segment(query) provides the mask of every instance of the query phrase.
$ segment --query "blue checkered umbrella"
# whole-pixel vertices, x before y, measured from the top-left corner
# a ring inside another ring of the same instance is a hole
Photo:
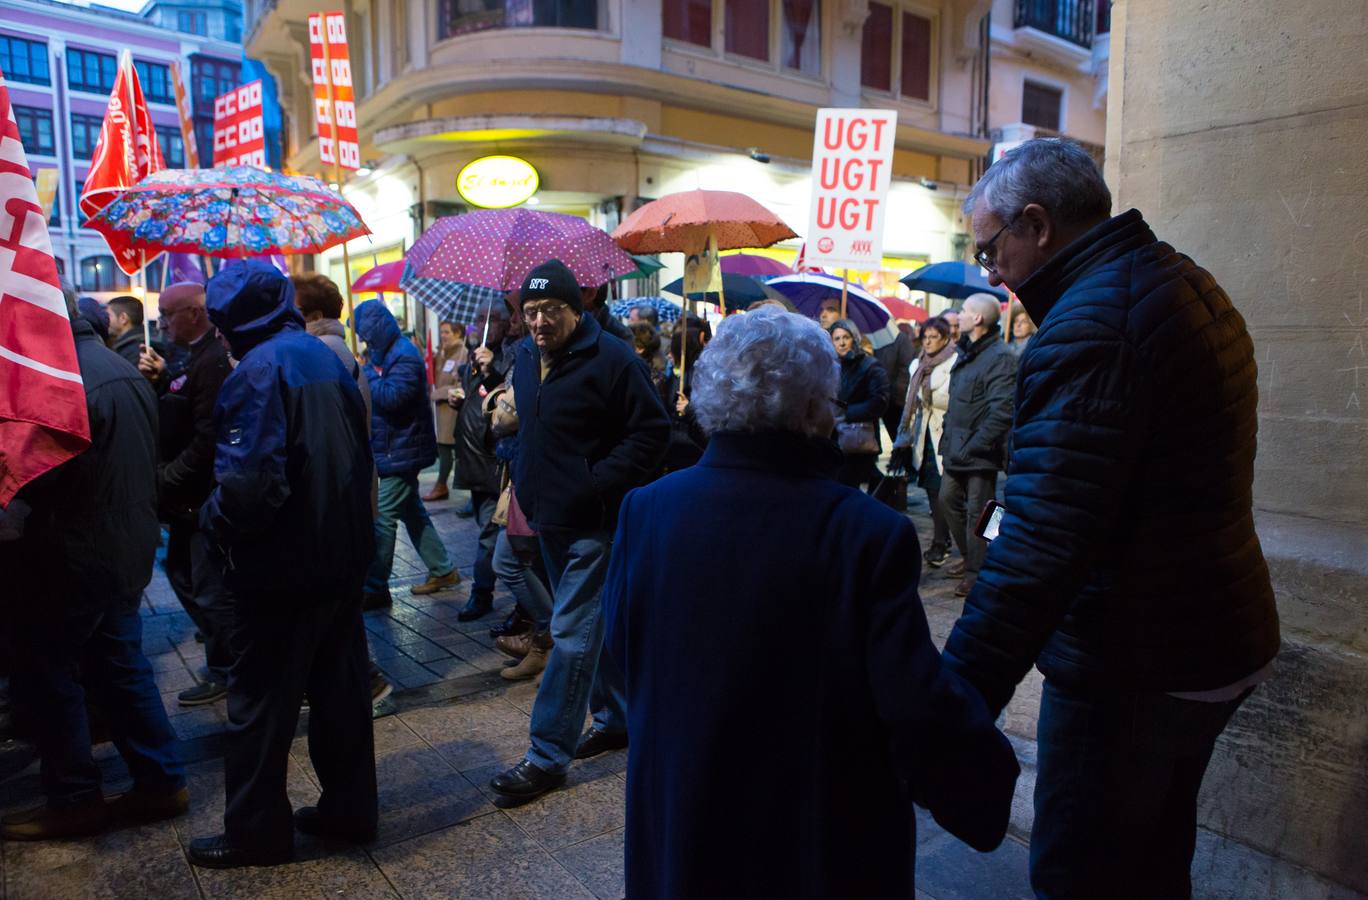
[[[401,289],[431,310],[443,321],[449,321],[462,327],[476,323],[478,309],[483,303],[503,300],[505,291],[445,279],[416,277],[411,264],[406,261],[400,283]]]
[[[634,307],[649,306],[656,309],[659,318],[662,323],[672,323],[678,320],[681,313],[679,305],[661,297],[637,297],[614,300],[610,303],[609,308],[612,315],[618,318],[626,318]]]

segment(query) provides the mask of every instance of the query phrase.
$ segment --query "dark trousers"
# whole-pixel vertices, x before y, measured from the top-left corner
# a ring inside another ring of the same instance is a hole
[[[896,440],[904,408],[901,397],[894,397],[894,403],[890,403],[880,418],[891,439]]]
[[[454,467],[455,457],[455,446],[450,444],[442,444],[437,445],[439,469],[436,483],[443,486],[447,486]]]
[[[377,818],[377,796],[367,652],[360,606],[360,584],[350,588],[281,594],[258,592],[240,594],[232,637],[236,658],[230,674],[228,702],[229,733],[225,764],[226,801],[225,832],[234,844],[278,848],[293,844],[292,809],[286,793],[287,761],[306,690],[309,698],[308,741],[310,757],[323,791],[317,807],[327,819],[360,829],[373,827]]]
[[[1030,857],[1031,882],[1037,897],[1047,900],[1102,897],[1165,900],[1191,897],[1190,870],[1195,844],[1197,795],[1217,738],[1248,693],[1230,702],[1209,703],[1178,699],[1161,693],[1079,692],[1045,681],[1038,724],[1038,767]]]
[[[473,569],[472,593],[481,594],[492,594],[496,580],[493,562],[495,547],[500,529],[492,520],[497,507],[498,495],[471,489],[471,499],[475,512],[475,520],[480,529],[476,557]]]
[[[951,535],[965,562],[966,573],[976,574],[980,569],[987,550],[987,543],[973,533],[982,510],[995,494],[997,473],[993,471],[947,472],[942,476],[939,497],[941,511]]]
[[[922,464],[918,474],[918,481],[926,491],[933,528],[933,546],[949,550],[951,540],[950,531],[940,504],[940,493],[942,478],[937,465],[937,459],[929,428],[925,437],[922,456]]]
[[[233,606],[231,593],[224,583],[222,566],[210,551],[208,539],[191,518],[179,518],[169,522],[166,555],[166,568],[168,579],[178,599],[205,640],[206,665],[211,681],[226,683],[233,660],[228,636],[232,627]]]
[[[107,721],[112,740],[127,765],[137,790],[163,794],[186,786],[186,776],[176,737],[163,707],[151,666],[141,650],[142,622],[137,606],[138,596],[115,599],[104,608],[88,608],[48,619],[22,614],[16,622],[16,657],[11,678],[13,701],[32,734],[42,762],[42,783],[50,805],[58,808],[87,802],[101,797],[101,772],[92,757],[87,698]]]

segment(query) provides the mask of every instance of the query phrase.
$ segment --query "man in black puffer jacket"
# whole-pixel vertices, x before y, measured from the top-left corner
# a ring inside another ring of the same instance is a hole
[[[1111,197],[1095,164],[1081,148],[1065,141],[1035,140],[1016,148],[991,167],[966,200],[979,253],[992,282],[1013,287],[1039,331],[1020,359],[1005,518],[943,653],[947,665],[980,687],[992,710],[1000,710],[1034,661],[1045,676],[1038,731],[1039,754],[1031,853],[1031,881],[1039,898],[1188,897],[1195,836],[1196,797],[1217,736],[1243,699],[1270,673],[1279,645],[1279,618],[1251,512],[1257,393],[1253,346],[1243,319],[1209,273],[1155,237],[1137,210],[1109,218]]]

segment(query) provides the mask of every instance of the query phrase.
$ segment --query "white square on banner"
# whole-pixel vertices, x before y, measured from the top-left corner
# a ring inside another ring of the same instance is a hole
[[[884,230],[898,117],[894,110],[825,108],[818,110],[814,140],[809,225],[806,236],[805,264],[831,269],[878,270],[881,266]]]

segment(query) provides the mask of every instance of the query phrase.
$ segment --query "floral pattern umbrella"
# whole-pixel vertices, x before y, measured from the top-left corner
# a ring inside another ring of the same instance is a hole
[[[86,223],[107,237],[118,232],[127,236],[130,246],[153,255],[164,251],[227,258],[281,254],[316,253],[369,232],[358,213],[342,196],[317,179],[273,173],[246,166],[211,169],[167,169],[146,176]]]

